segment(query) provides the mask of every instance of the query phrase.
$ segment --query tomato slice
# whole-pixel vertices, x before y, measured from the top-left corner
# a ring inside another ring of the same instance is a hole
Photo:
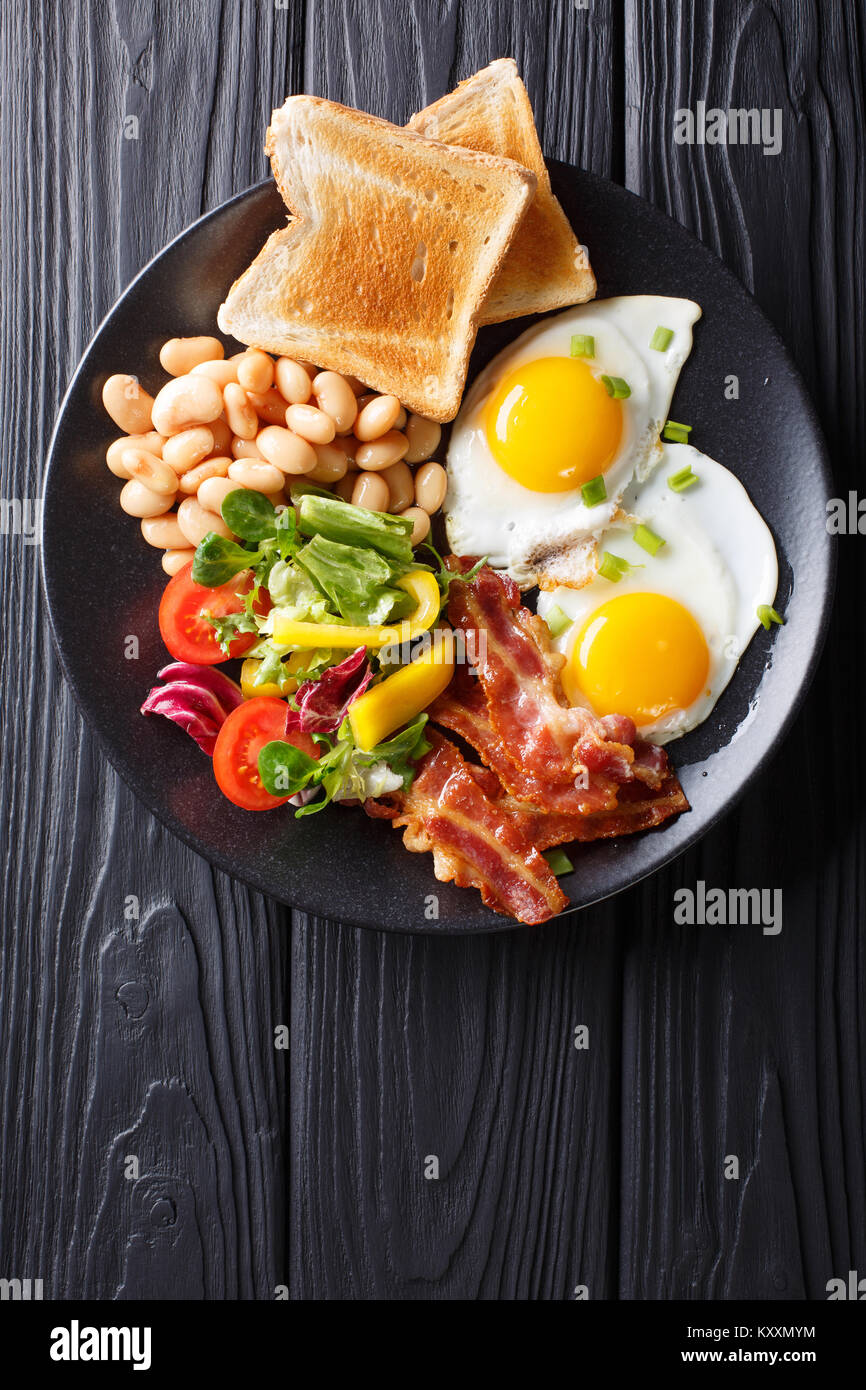
[[[171,655],[178,661],[202,664],[216,664],[229,659],[218,643],[214,629],[203,614],[210,613],[216,618],[243,611],[243,595],[248,592],[253,582],[252,572],[243,572],[222,586],[210,588],[195,583],[191,577],[192,561],[171,578],[164,592],[159,609],[159,625],[162,638]],[[241,657],[258,640],[256,633],[240,633],[230,643],[230,657]],[[272,604],[264,590],[255,608],[265,614]]]
[[[213,755],[213,764],[216,780],[223,794],[236,805],[251,811],[266,811],[283,805],[290,798],[273,796],[263,786],[258,770],[258,755],[264,745],[272,740],[286,740],[316,759],[320,753],[310,735],[297,730],[286,733],[287,704],[285,700],[271,697],[256,697],[243,703],[230,714],[220,729]]]

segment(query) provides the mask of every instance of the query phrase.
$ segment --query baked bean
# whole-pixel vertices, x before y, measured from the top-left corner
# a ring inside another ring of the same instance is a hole
[[[275,365],[275,379],[277,389],[289,404],[305,404],[312,393],[312,381],[310,375],[301,364],[287,357],[279,357]]]
[[[249,459],[240,459],[229,464],[228,477],[243,487],[266,494],[281,491],[284,476],[280,469],[274,465],[263,461],[259,462]]]
[[[214,442],[211,453],[221,455],[229,453],[233,434],[226,421],[224,414],[210,423],[209,427],[213,435]]]
[[[215,360],[202,362],[192,368],[190,374],[197,377],[202,376],[206,377],[214,382],[222,389],[228,384],[237,382],[237,363],[232,359],[227,360]]]
[[[406,508],[413,504],[415,495],[415,486],[412,474],[407,465],[402,461],[394,464],[384,470],[381,475],[388,484],[390,498],[389,511],[396,514],[402,513]]]
[[[275,371],[274,362],[270,355],[259,349],[251,348],[244,353],[237,364],[237,380],[245,390],[261,393],[270,389],[274,385]]]
[[[307,373],[311,380],[319,373],[320,368],[317,364],[301,359],[296,359],[299,366],[301,366]]]
[[[251,440],[255,438],[259,428],[258,416],[249,401],[245,389],[238,383],[228,383],[223,392],[226,419],[235,436]]]
[[[195,548],[208,533],[212,532],[228,538],[232,533],[220,515],[204,509],[195,497],[187,497],[180,504],[177,514],[178,524],[190,546]]]
[[[293,404],[286,409],[286,426],[311,443],[318,444],[330,443],[334,439],[336,432],[334,420],[322,410],[308,404]]]
[[[410,539],[412,546],[417,546],[425,539],[430,530],[430,515],[420,507],[412,506],[402,513],[403,518],[411,519],[413,523],[413,528]]]
[[[376,397],[361,408],[353,427],[356,437],[363,442],[375,440],[385,435],[394,428],[402,407],[397,397],[392,395],[383,395]]]
[[[184,430],[168,439],[163,447],[162,457],[174,470],[177,474],[182,474],[213,452],[215,442],[214,427],[218,422],[214,421],[212,426],[197,426]]]
[[[193,548],[166,550],[162,558],[162,567],[166,574],[173,576],[193,560],[195,552]]]
[[[116,374],[109,377],[102,388],[102,401],[107,412],[119,428],[130,434],[146,433],[153,429],[152,414],[154,400],[139,383],[136,377],[126,374]]]
[[[277,389],[272,389],[264,393],[247,392],[249,401],[260,418],[272,425],[285,426],[286,412],[287,408],[286,401]]]
[[[204,336],[197,337],[174,338],[164,343],[159,354],[160,363],[169,374],[176,377],[190,373],[193,368],[206,361],[224,359],[224,346],[216,337]]]
[[[137,448],[146,450],[150,453],[161,456],[164,442],[163,437],[157,433],[152,431],[145,434],[125,435],[109,444],[106,454],[106,461],[109,468],[115,476],[125,479],[130,477],[122,461],[122,453],[129,448]]]
[[[444,500],[447,488],[447,475],[444,468],[439,463],[431,461],[419,468],[415,476],[415,502],[431,516],[440,508]]]
[[[167,550],[185,548],[187,543],[184,535],[181,531],[174,513],[169,512],[162,516],[143,518],[141,522],[141,531],[146,542],[153,547]]]
[[[387,512],[389,503],[389,494],[387,482],[380,474],[368,472],[360,472],[357,476],[351,496],[351,500],[354,505],[375,511]]]
[[[244,360],[249,349],[243,349],[226,359],[236,364]]]
[[[234,459],[247,458],[262,460],[262,455],[254,439],[244,439],[234,436],[231,441],[230,451]]]
[[[372,401],[379,399],[378,393],[372,392],[363,386],[361,394],[358,395],[356,402],[359,413]]]
[[[219,477],[215,476],[205,479],[199,486],[197,492],[197,500],[205,510],[221,514],[221,507],[224,500],[232,491],[239,490],[240,484],[228,477]]]
[[[269,425],[261,430],[256,439],[256,443],[264,459],[278,467],[283,473],[294,474],[306,474],[316,467],[317,455],[311,444],[289,430],[279,426]]]
[[[264,494],[275,508],[286,508],[288,501],[285,491],[282,489],[277,492]]]
[[[408,420],[408,412],[402,405],[395,423],[395,428],[401,432],[405,432],[405,428]]]
[[[357,415],[357,405],[355,395],[345,378],[336,372],[326,371],[317,375],[313,381],[313,390],[320,408],[333,419],[337,434],[345,434],[351,430]]]
[[[202,483],[211,478],[223,478],[227,475],[229,466],[232,461],[228,456],[213,456],[205,460],[182,475],[179,480],[180,490],[185,495],[195,495]]]
[[[166,436],[173,436],[194,426],[205,425],[219,417],[223,411],[223,400],[222,391],[216,382],[206,377],[190,374],[174,378],[163,386],[154,401],[152,411],[154,428]]]
[[[409,441],[409,450],[406,456],[407,463],[417,463],[429,459],[438,447],[441,437],[441,425],[416,414],[410,414],[405,428],[405,432]]]
[[[336,495],[346,502],[351,502],[353,492],[357,479],[357,473],[349,473],[335,484],[333,489]]]
[[[127,448],[122,455],[122,462],[126,469],[129,477],[136,479],[153,492],[173,498],[178,488],[178,476],[171,467],[158,456],[141,448]]]
[[[390,466],[404,458],[408,448],[407,437],[395,429],[384,435],[357,447],[355,458],[359,468],[377,471]]]
[[[333,484],[345,476],[348,470],[348,461],[345,453],[332,443],[314,445],[317,458],[317,465],[308,475],[312,481],[329,485]]]
[[[131,479],[123,487],[120,494],[120,505],[127,514],[140,518],[159,516],[169,511],[174,497],[154,492],[135,479]]]

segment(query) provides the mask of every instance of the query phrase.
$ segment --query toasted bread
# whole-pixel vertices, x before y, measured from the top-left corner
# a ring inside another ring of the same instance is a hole
[[[484,304],[480,322],[491,323],[587,301],[595,296],[596,283],[585,248],[579,243],[558,200],[554,197],[537,134],[528,95],[512,59],[499,59],[458,85],[456,89],[412,117],[408,128],[450,144],[510,158],[536,173],[537,185],[536,196],[514,240],[498,278]]]
[[[458,410],[481,307],[535,192],[535,175],[506,158],[452,148],[379,119],[318,98],[295,95],[274,113],[266,144],[276,181],[292,216],[287,227],[274,233],[252,265],[233,285],[218,315],[219,328],[246,343],[356,376],[376,390],[396,395],[409,409],[438,421],[451,420]]]

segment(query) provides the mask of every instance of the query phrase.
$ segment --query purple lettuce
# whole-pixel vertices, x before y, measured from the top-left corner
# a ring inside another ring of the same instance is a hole
[[[243,697],[237,684],[221,672],[212,667],[175,661],[159,671],[158,676],[166,684],[152,688],[141,708],[142,715],[159,714],[171,720],[191,736],[205,753],[212,756],[219,731],[229,714],[242,703]]]

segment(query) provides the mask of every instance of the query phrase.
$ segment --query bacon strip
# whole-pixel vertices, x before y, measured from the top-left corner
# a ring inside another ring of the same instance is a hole
[[[465,633],[479,633],[474,662],[487,699],[490,722],[512,763],[535,777],[545,786],[572,786],[594,776],[619,784],[633,778],[635,724],[621,715],[608,725],[587,710],[567,705],[559,677],[565,658],[553,650],[546,623],[521,605],[519,590],[512,580],[484,566],[471,583],[452,582],[448,616],[453,625]],[[472,559],[449,557],[449,567],[466,570]],[[597,811],[598,805],[586,805],[585,811]],[[506,786],[515,779],[501,774]],[[515,783],[514,793],[522,794]]]
[[[569,903],[545,859],[529,837],[521,821],[489,797],[455,746],[433,729],[429,735],[433,747],[425,757],[393,823],[396,828],[404,827],[404,843],[410,851],[433,851],[435,876],[441,881],[478,888],[485,904],[526,924],[543,923]]]

